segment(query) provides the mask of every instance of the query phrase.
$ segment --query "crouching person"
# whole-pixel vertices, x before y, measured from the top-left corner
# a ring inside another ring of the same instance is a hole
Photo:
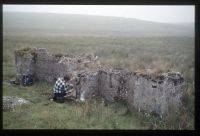
[[[64,102],[64,98],[67,94],[69,90],[69,85],[68,81],[70,81],[70,77],[69,75],[65,75],[62,79],[62,77],[58,78],[54,86],[53,91],[54,93],[53,100],[56,101],[63,103]]]

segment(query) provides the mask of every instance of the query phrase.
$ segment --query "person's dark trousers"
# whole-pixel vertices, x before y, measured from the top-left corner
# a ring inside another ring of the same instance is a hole
[[[56,101],[63,103],[64,101],[64,96],[67,94],[65,93],[54,93],[54,95],[53,100]]]

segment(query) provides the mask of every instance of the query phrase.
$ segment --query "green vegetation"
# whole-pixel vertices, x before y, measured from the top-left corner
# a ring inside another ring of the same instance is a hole
[[[100,129],[104,128],[109,129],[117,128],[122,129],[145,129],[147,126],[140,125],[140,119],[135,117],[133,121],[131,116],[124,116],[123,113],[127,110],[124,106],[119,104],[116,106],[113,104],[109,104],[108,106],[104,106],[100,101],[93,100],[84,104],[73,102],[75,101],[67,101],[63,104],[53,102],[48,100],[48,97],[44,95],[46,90],[50,90],[51,85],[40,83],[38,83],[31,87],[22,87],[18,86],[16,87],[10,86],[4,83],[4,87],[5,95],[20,96],[32,102],[32,105],[27,105],[19,106],[14,109],[10,111],[3,112],[3,124],[4,128],[21,128],[28,129],[33,128],[46,129],[50,128],[67,129],[91,129],[89,128],[96,129]]]
[[[23,56],[25,54],[29,54],[36,55],[35,50],[36,52],[36,48],[33,48],[28,47],[24,48],[15,50],[15,53],[20,54],[18,55]]]
[[[194,45],[194,38],[184,37],[157,37],[152,38],[116,37],[98,37],[55,35],[44,34],[36,35],[33,33],[4,33],[3,40],[3,95],[18,96],[33,102],[31,105],[27,105],[19,106],[12,110],[7,111],[3,111],[3,129],[23,128],[36,129],[50,128],[81,129],[194,129]],[[134,71],[140,69],[155,69],[159,72],[174,71],[179,71],[184,75],[187,85],[185,96],[183,98],[183,105],[181,108],[179,113],[174,113],[172,106],[171,114],[165,118],[161,119],[155,116],[137,112],[130,113],[125,105],[117,103],[114,104],[110,103],[106,106],[102,103],[100,99],[95,100],[82,104],[70,101],[67,101],[63,104],[56,103],[48,100],[48,96],[51,92],[52,85],[45,82],[39,82],[30,87],[14,86],[9,85],[8,81],[15,77],[14,52],[15,49],[25,48],[23,47],[32,47],[45,48],[53,54],[66,54],[73,54],[78,55],[84,52],[84,53],[93,52],[98,55],[103,65],[109,65],[118,68],[123,68]]]

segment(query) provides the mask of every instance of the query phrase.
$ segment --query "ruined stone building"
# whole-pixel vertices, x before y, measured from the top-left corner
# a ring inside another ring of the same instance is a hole
[[[173,72],[165,73],[158,75],[151,75],[147,74],[123,70],[107,69],[101,66],[99,62],[98,57],[93,54],[83,54],[79,56],[61,55],[53,55],[49,53],[44,49],[37,49],[35,48],[31,49],[15,50],[15,61],[17,78],[20,80],[23,74],[33,74],[35,81],[39,80],[43,80],[54,83],[57,78],[64,75],[68,73],[75,77],[79,77],[79,82],[75,86],[77,93],[77,98],[82,100],[89,99],[93,96],[102,96],[106,100],[111,102],[118,101],[122,101],[128,104],[131,109],[137,109],[149,113],[153,112],[162,115],[168,112],[169,108],[171,104],[178,108],[181,104],[181,98],[185,89],[185,84],[184,79],[181,74],[177,72]]]

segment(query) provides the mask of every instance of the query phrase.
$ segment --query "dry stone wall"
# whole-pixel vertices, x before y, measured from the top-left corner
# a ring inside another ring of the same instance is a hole
[[[98,71],[90,71],[86,72],[79,73],[80,76],[79,81],[80,82],[76,85],[77,95],[79,96],[76,96],[82,100],[84,100],[92,98],[92,96],[98,96],[99,94],[99,75]]]
[[[98,67],[99,64],[97,58],[92,54],[86,54],[88,55],[83,54],[80,56],[73,56],[65,55],[57,57],[56,55],[53,55],[48,52],[44,49],[35,49],[33,54],[32,55],[29,51],[33,49],[30,49],[20,54],[21,50],[16,50],[15,53],[15,61],[17,77],[19,79],[21,79],[22,75],[25,74],[32,74],[36,80],[45,80],[53,83],[58,77],[63,76],[66,74],[71,74],[75,71],[77,71],[89,69],[93,67]]]
[[[72,56],[68,55],[56,57],[55,55],[50,54],[44,49],[34,49],[35,53],[31,54],[28,52],[20,56],[19,53],[15,52],[15,58],[17,78],[21,78],[22,74],[33,74],[36,79],[41,80],[45,80],[53,83],[57,78],[66,74],[70,74],[78,81],[73,83],[76,91],[77,91],[77,98],[83,100],[89,99],[93,96],[100,96],[104,97],[108,101],[113,102],[118,101],[127,103],[131,109],[137,109],[140,111],[151,113],[155,113],[161,115],[168,112],[169,107],[171,104],[178,108],[181,104],[181,98],[184,92],[185,88],[185,84],[184,79],[181,74],[177,72],[173,72],[165,73],[158,75],[146,73],[126,71],[127,70],[118,70],[110,68],[101,67],[98,60],[98,57],[93,54],[83,54],[79,56]]]
[[[84,83],[85,88],[80,91],[82,92],[86,92],[91,95],[92,93],[96,92],[96,95],[99,95],[103,97],[108,101],[113,102],[117,101],[121,102],[125,102],[133,109],[138,109],[139,111],[143,111],[149,113],[153,113],[161,115],[168,112],[169,107],[172,103],[177,109],[181,104],[181,97],[183,94],[185,89],[185,85],[184,80],[181,74],[176,72],[165,73],[161,75],[155,77],[153,76],[141,75],[134,72],[127,71],[121,70],[98,70],[98,73],[94,74],[90,73],[90,78],[84,77]],[[87,99],[90,97],[86,96],[83,98]],[[91,78],[93,75],[93,81]],[[95,85],[97,85],[96,87],[95,89]]]
[[[17,77],[19,79],[21,79],[23,74],[30,74],[34,75],[35,74],[35,70],[34,57],[32,54],[24,54],[23,57],[15,52],[15,62]]]

